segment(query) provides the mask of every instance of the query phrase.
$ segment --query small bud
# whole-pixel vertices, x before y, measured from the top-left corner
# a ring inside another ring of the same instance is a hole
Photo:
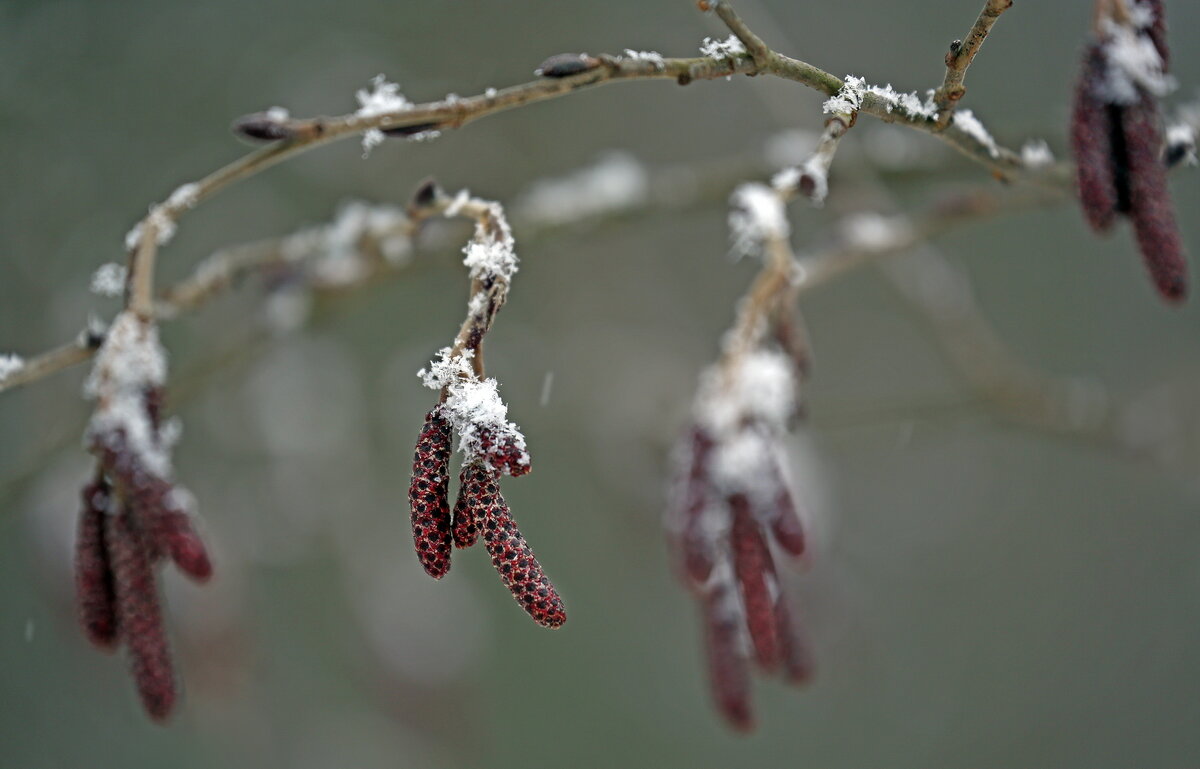
[[[386,135],[392,137],[407,137],[423,133],[428,131],[441,129],[443,127],[442,123],[434,121],[412,125],[379,129]]]
[[[577,74],[597,68],[601,65],[601,61],[586,54],[563,53],[552,56],[546,59],[534,72],[538,76],[550,78],[562,78]]]
[[[417,555],[425,571],[437,580],[449,572],[451,549],[451,519],[448,501],[449,463],[451,448],[451,425],[440,413],[440,408],[436,407],[428,413],[416,445],[409,494],[413,535]]]
[[[414,193],[408,208],[410,216],[432,207],[443,197],[444,193],[434,178],[428,177],[420,184]]]
[[[513,597],[538,624],[550,628],[558,628],[566,622],[566,615],[562,602],[553,585],[545,575],[532,550],[518,529],[502,496],[497,492],[495,503],[486,510],[483,525],[483,538],[494,567]]]
[[[277,116],[268,111],[249,114],[236,119],[231,126],[231,130],[238,135],[251,140],[266,142],[271,142],[289,139],[295,137],[295,132],[285,121],[279,120]]]

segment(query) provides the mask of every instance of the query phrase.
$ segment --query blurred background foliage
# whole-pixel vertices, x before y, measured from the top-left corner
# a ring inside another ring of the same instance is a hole
[[[669,446],[754,266],[726,261],[725,191],[685,204],[518,241],[523,267],[489,345],[489,367],[530,440],[536,472],[505,487],[516,516],[566,600],[571,620],[559,633],[534,627],[497,582],[483,553],[465,552],[441,584],[424,579],[411,552],[405,496],[412,441],[432,398],[413,374],[453,335],[464,308],[465,277],[449,251],[422,253],[398,279],[321,308],[303,331],[273,339],[259,334],[259,293],[246,289],[166,327],[176,411],[185,423],[177,473],[199,497],[219,576],[202,590],[165,576],[185,706],[167,729],[143,718],[121,662],[90,650],[72,619],[69,553],[79,490],[90,466],[78,440],[86,416],[77,369],[0,399],[0,766],[713,767],[781,764],[829,767],[1192,766],[1200,750],[1200,538],[1198,458],[1182,448],[1146,461],[1012,427],[970,396],[916,320],[871,268],[819,291],[803,302],[818,357],[808,397],[811,420],[793,445],[802,491],[816,512],[818,548],[808,572],[788,579],[818,651],[818,680],[804,692],[758,684],[759,734],[732,737],[709,708],[694,607],[670,573],[659,530]],[[344,113],[370,77],[383,71],[416,102],[523,81],[552,52],[642,49],[692,56],[702,37],[727,33],[688,2],[496,2],[0,0],[0,350],[29,354],[74,336],[91,311],[110,317],[116,304],[87,293],[92,270],[122,256],[122,235],[150,202],[245,151],[226,129],[234,116],[279,104],[299,115]],[[230,190],[188,217],[161,262],[164,285],[216,248],[325,221],[346,198],[401,203],[424,175],[504,202],[542,177],[562,175],[620,147],[650,168],[710,167],[718,159],[763,177],[762,149],[781,129],[819,130],[821,96],[762,78],[697,84],[618,84],[494,117],[425,144],[387,142],[364,161],[355,142],[318,150]],[[1153,295],[1126,232],[1098,242],[1065,207],[985,223],[951,234],[938,244],[973,276],[983,309],[1022,358],[1049,372],[1093,375],[1123,398],[1175,382],[1182,425],[1200,411],[1197,305],[1168,310]],[[921,91],[940,82],[945,44],[968,29],[980,0],[793,2],[751,0],[738,7],[771,45],[833,71]],[[969,75],[966,101],[1008,145],[1040,135],[1062,156],[1069,96],[1090,2],[1020,3],[1000,22]],[[993,184],[982,171],[947,155],[933,142],[862,121],[842,146],[848,157],[931,156],[935,170],[889,174],[889,186],[905,208],[965,184]],[[794,211],[797,249],[820,240],[835,216],[864,204],[848,159],[824,211]],[[1200,85],[1200,54],[1184,35],[1200,23],[1196,5],[1169,1],[1182,99]],[[1186,239],[1197,253],[1200,181],[1188,170],[1174,179]]]

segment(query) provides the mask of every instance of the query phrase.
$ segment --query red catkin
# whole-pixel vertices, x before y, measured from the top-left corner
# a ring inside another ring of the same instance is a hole
[[[116,603],[112,572],[105,540],[105,523],[111,490],[101,478],[85,486],[82,493],[83,507],[79,517],[75,556],[75,582],[79,618],[87,638],[96,646],[107,651],[115,648],[117,637]]]
[[[212,575],[212,564],[203,541],[195,530],[188,514],[179,510],[164,510],[156,519],[153,525],[153,535],[159,552],[168,554],[179,570],[197,582],[206,582]]]
[[[739,587],[746,618],[746,625],[751,638],[757,663],[763,670],[770,671],[778,667],[781,655],[775,605],[779,587],[771,555],[746,498],[740,494],[730,497],[730,506],[733,517],[731,536],[735,576]]]
[[[739,614],[736,609],[736,600],[726,585],[718,584],[707,595],[703,606],[705,627],[705,643],[712,694],[720,713],[733,728],[742,732],[751,732],[755,726],[750,704],[750,683],[748,662],[741,650]]]
[[[815,666],[811,650],[804,635],[797,626],[785,599],[781,594],[775,603],[775,620],[778,631],[781,650],[783,673],[785,680],[796,685],[804,684],[811,680]]]
[[[475,544],[482,530],[483,520],[487,509],[496,504],[499,493],[499,472],[490,471],[479,462],[469,462],[461,468],[459,492],[453,514],[453,537],[454,545],[459,548],[467,548]]]
[[[680,527],[679,540],[683,571],[694,587],[703,586],[709,578],[714,564],[713,539],[703,529],[703,515],[711,502],[710,495],[711,479],[709,475],[709,462],[713,445],[711,437],[699,427],[694,427],[684,439],[685,471],[673,495],[671,516]]]
[[[501,494],[497,493],[495,502],[485,510],[482,536],[495,569],[516,600],[538,624],[551,628],[560,627],[566,620],[565,608],[553,585],[545,575],[532,550],[518,529]]]
[[[1171,303],[1181,301],[1187,294],[1187,263],[1168,188],[1166,168],[1160,157],[1163,140],[1157,108],[1150,96],[1144,94],[1139,102],[1121,110],[1129,181],[1130,216],[1143,260],[1160,295]]]
[[[132,517],[124,513],[106,516],[105,536],[109,551],[114,579],[119,634],[128,649],[131,671],[145,710],[156,721],[165,720],[172,710],[176,695],[174,677],[160,605],[155,577],[142,532],[135,527]]]
[[[413,535],[417,555],[425,571],[435,579],[439,579],[449,571],[451,551],[451,518],[448,500],[449,462],[451,451],[451,425],[440,413],[440,409],[436,407],[428,413],[416,445],[409,494]]]
[[[1076,162],[1078,189],[1083,211],[1090,226],[1097,232],[1105,232],[1110,229],[1119,209],[1121,194],[1118,187],[1118,158],[1114,146],[1116,136],[1111,115],[1111,110],[1102,93],[1107,64],[1102,48],[1098,43],[1092,43],[1084,54],[1083,65],[1076,90],[1071,125],[1071,141]]]

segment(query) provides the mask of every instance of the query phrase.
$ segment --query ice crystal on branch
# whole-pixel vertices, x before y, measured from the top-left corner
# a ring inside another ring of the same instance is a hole
[[[0,354],[0,382],[2,382],[10,376],[24,368],[25,362],[21,356],[13,354]]]
[[[785,239],[791,234],[782,199],[777,191],[765,185],[757,183],[747,183],[739,186],[731,196],[731,207],[728,221],[731,232],[732,251],[736,257],[761,254],[767,242],[773,239]]]
[[[97,295],[113,298],[121,296],[124,291],[127,275],[127,268],[123,265],[111,262],[102,265],[94,272],[90,285],[90,290]]]
[[[728,60],[732,61],[748,54],[744,45],[734,34],[723,40],[715,40],[706,36],[700,47],[700,52],[706,56],[719,61]]]

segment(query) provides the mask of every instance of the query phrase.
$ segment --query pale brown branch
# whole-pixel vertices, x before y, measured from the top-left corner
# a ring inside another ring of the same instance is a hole
[[[992,28],[1000,16],[1013,5],[1013,0],[986,0],[984,5],[977,19],[964,39],[954,41],[945,57],[946,72],[942,86],[935,91],[934,100],[938,110],[936,125],[937,130],[945,130],[950,124],[955,107],[966,91],[964,83],[966,72]]]
[[[750,30],[733,8],[731,3],[720,0],[713,0],[712,4],[706,0],[702,0],[701,5],[713,5],[716,14],[734,34],[746,49],[759,71],[767,71],[773,63],[773,58],[776,54],[765,44],[763,40]]]

